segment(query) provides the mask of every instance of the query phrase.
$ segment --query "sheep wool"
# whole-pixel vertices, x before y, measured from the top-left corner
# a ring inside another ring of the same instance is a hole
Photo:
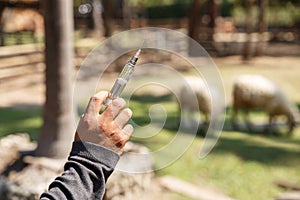
[[[284,93],[280,90],[278,86],[271,81],[264,77],[260,75],[242,75],[237,77],[233,85],[233,109],[234,113],[233,116],[233,120],[235,120],[238,111],[243,109],[247,113],[252,109],[259,108],[265,111],[269,116],[269,127],[273,121],[275,116],[280,115],[286,116],[287,118],[290,129],[289,132],[291,132],[298,121],[300,119],[298,110],[296,106],[291,102],[288,99]]]
[[[204,116],[207,123],[210,116],[211,110],[211,97],[209,89],[205,81],[201,78],[194,76],[188,76],[184,78],[186,84],[183,84],[180,90],[180,97],[181,109],[184,110],[188,110],[192,112],[193,111],[197,109],[195,106],[197,106],[199,110]],[[197,98],[197,104],[193,103],[195,99],[190,98],[195,95]]]

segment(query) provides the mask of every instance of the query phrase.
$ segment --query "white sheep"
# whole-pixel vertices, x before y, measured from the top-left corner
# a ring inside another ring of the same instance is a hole
[[[181,107],[180,109],[182,113],[185,117],[188,117],[186,119],[193,117],[193,115],[194,111],[199,109],[199,111],[203,114],[204,118],[204,123],[208,123],[210,118],[211,110],[211,97],[208,86],[207,86],[205,81],[201,78],[194,76],[186,76],[188,77],[184,77],[184,81],[181,87],[180,88],[179,102]]]
[[[244,110],[246,115],[245,116],[249,126],[250,122],[248,118],[248,114],[251,109],[258,108],[264,110],[269,116],[269,127],[271,127],[275,117],[281,115],[286,117],[289,127],[289,133],[291,133],[296,124],[300,119],[298,110],[296,106],[290,102],[280,89],[272,82],[264,77],[259,75],[240,75],[235,81],[233,85],[233,116],[232,120],[234,126],[236,120],[237,114],[239,110]]]

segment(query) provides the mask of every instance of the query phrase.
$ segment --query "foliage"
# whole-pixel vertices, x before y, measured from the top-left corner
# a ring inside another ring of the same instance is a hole
[[[150,1],[131,0],[129,6],[136,6],[140,3],[145,7],[146,13],[146,17],[151,19],[153,18],[157,19],[162,18],[179,18],[188,16],[190,6],[192,2],[191,0],[180,1],[174,0],[170,0],[158,1],[154,0]],[[269,1],[269,5],[268,14],[267,20],[269,25],[284,26],[292,26],[299,21],[300,17],[300,11],[299,2],[296,0],[290,1],[279,0],[275,1]],[[244,1],[238,0],[221,0],[219,7],[220,11],[219,15],[226,17],[232,16],[238,25],[242,25],[246,16],[245,15]],[[205,8],[207,1],[201,1],[201,12],[198,14],[202,15],[206,12],[206,8]],[[254,6],[254,14],[257,15],[258,13],[258,7],[257,2]]]
[[[173,5],[157,6],[148,7],[146,13],[147,11],[147,18],[151,18],[149,19],[155,18],[159,19],[164,18],[181,18],[186,17],[188,12],[189,6],[188,4],[171,4]]]
[[[299,22],[300,18],[300,6],[294,6],[296,5],[289,3],[287,3],[281,6],[269,6],[268,9],[267,18],[267,22],[269,26],[292,26]],[[238,25],[242,25],[245,21],[246,16],[245,13],[245,8],[241,6],[234,6],[234,7],[232,11],[232,15],[236,24]],[[254,16],[258,16],[258,7],[254,5]]]

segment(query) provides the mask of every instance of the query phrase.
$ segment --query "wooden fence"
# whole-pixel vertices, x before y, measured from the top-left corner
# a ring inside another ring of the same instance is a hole
[[[0,92],[11,89],[17,89],[16,87],[19,87],[19,85],[17,86],[16,81],[26,77],[30,79],[32,75],[41,74],[42,76],[45,70],[44,53],[44,48],[42,45],[34,44],[25,44],[27,45],[5,46],[0,48]],[[82,51],[76,51],[75,54],[74,66],[75,68],[79,66],[89,50],[84,50]],[[30,81],[34,84],[37,80]]]

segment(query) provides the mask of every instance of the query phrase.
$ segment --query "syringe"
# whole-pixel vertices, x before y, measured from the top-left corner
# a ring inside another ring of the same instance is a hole
[[[105,106],[108,106],[112,101],[114,99],[120,96],[120,95],[124,89],[127,83],[133,74],[135,65],[138,59],[138,57],[141,51],[141,47],[132,58],[127,62],[119,76],[115,82],[110,92],[110,96],[106,99],[105,104]]]

